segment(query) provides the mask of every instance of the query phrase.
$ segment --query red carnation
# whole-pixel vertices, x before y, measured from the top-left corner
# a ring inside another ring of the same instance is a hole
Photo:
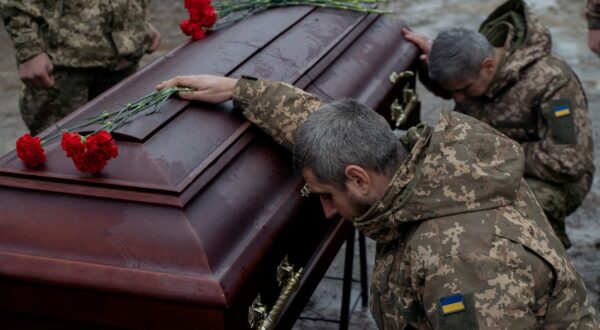
[[[102,157],[107,159],[114,158],[118,157],[118,150],[117,146],[110,133],[106,131],[100,131],[100,132],[88,138],[86,142],[88,152],[94,153],[98,153]]]
[[[194,40],[199,40],[203,38],[204,38],[205,34],[205,30],[200,27],[200,28],[195,29],[192,33],[192,35],[191,35]]]
[[[211,5],[204,7],[202,11],[202,17],[200,20],[200,24],[207,28],[211,27],[215,24],[217,20],[217,16],[215,10]]]
[[[190,25],[190,21],[188,20],[183,20],[180,24],[180,28],[185,35],[191,35]]]
[[[67,132],[62,135],[61,147],[66,153],[68,157],[72,157],[77,154],[85,153],[85,146],[83,143],[83,137],[77,133],[69,133]]]
[[[184,5],[189,13],[189,20],[184,20],[180,23],[180,27],[183,33],[192,37],[195,41],[205,37],[205,33],[217,22],[218,18],[217,14],[210,0],[185,0]]]
[[[204,8],[196,7],[188,9],[189,13],[190,20],[193,21],[198,21],[202,19]]]
[[[46,158],[42,143],[39,137],[33,137],[29,134],[25,134],[17,140],[16,144],[17,154],[20,159],[29,167],[35,168],[39,166],[45,162]]]
[[[190,35],[194,40],[198,40],[203,38],[205,35],[205,31],[201,25],[199,21],[197,21],[183,20],[180,25],[181,29],[186,35]]]
[[[100,172],[106,165],[109,159],[118,157],[118,149],[116,143],[108,131],[101,131],[85,139],[76,133],[64,133],[61,146],[66,152],[68,157],[72,158],[74,164],[78,170],[94,174]]]
[[[187,9],[192,8],[194,7],[196,2],[198,1],[196,0],[185,0],[184,3],[184,7]]]
[[[190,9],[199,7],[203,7],[210,4],[212,2],[209,0],[185,0],[184,3],[184,7],[189,10]]]
[[[73,157],[73,161],[76,167],[79,171],[85,172],[93,174],[100,172],[107,164],[107,159],[103,157],[98,153],[92,153],[86,152],[88,153],[76,155]]]

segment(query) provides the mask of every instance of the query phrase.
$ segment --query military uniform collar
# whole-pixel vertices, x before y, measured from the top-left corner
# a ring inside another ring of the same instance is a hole
[[[412,195],[414,186],[418,180],[418,172],[419,164],[423,161],[433,130],[431,127],[423,127],[420,133],[420,137],[405,160],[400,166],[391,180],[385,193],[381,199],[372,205],[368,211],[360,217],[353,220],[355,228],[370,238],[380,242],[389,242],[397,239],[402,233],[402,228],[394,221],[389,221],[396,211],[404,206],[408,201]]]
[[[500,55],[496,57],[497,64],[497,68],[493,78],[488,88],[484,94],[484,96],[491,99],[505,86],[510,82],[516,80],[515,72],[512,71],[508,65],[508,61],[511,55],[510,50],[508,45],[505,45]]]

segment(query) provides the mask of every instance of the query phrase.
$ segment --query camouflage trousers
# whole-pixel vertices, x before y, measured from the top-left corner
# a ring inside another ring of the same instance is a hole
[[[53,72],[55,83],[53,87],[46,89],[34,89],[26,86],[22,87],[19,103],[22,118],[32,135],[36,135],[73,111],[131,74],[137,69],[137,64],[132,67],[117,71],[102,69],[88,69],[56,68]]]
[[[525,179],[543,210],[554,231],[567,250],[572,245],[565,229],[565,220],[568,215],[575,211],[582,201],[583,197],[576,193],[575,190],[570,188],[568,184],[558,184],[542,180],[532,177],[525,177]]]

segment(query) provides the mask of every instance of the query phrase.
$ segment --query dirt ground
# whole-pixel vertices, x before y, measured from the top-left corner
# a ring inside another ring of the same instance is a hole
[[[600,87],[598,81],[600,66],[600,58],[590,52],[587,47],[587,29],[583,14],[585,1],[553,0],[529,0],[528,2],[546,25],[550,27],[553,34],[555,52],[565,58],[579,76],[586,90],[589,102],[590,115],[593,121],[595,146],[595,163],[597,167],[600,163]],[[390,7],[415,30],[433,37],[442,30],[452,26],[460,26],[476,29],[479,23],[498,5],[504,1],[458,0],[406,0],[390,2]],[[590,291],[596,310],[600,311],[600,209],[600,184],[597,175],[592,189],[581,207],[568,218],[567,227],[573,246],[568,252]],[[0,31],[0,108],[0,156],[13,149],[15,140],[27,131],[18,112],[18,97],[20,86],[12,45],[3,26]],[[181,33],[178,26],[179,22],[184,17],[183,0],[153,0],[151,5],[152,21],[162,33],[162,43],[158,52],[144,58],[142,65],[149,63],[186,39]],[[333,304],[340,305],[336,287],[325,284],[316,292],[306,313],[321,315],[322,310]],[[423,120],[429,123],[433,123],[439,110],[452,108],[452,103],[438,99],[421,87],[419,91],[423,102]],[[366,310],[360,310],[351,319],[351,329],[371,329],[375,327]],[[328,323],[300,322],[294,328],[335,329],[337,325]],[[340,267],[337,263],[331,268],[334,270]]]

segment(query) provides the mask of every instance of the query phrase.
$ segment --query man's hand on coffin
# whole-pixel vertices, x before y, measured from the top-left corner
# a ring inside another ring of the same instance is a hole
[[[52,61],[49,56],[44,52],[39,54],[24,62],[19,67],[20,80],[29,87],[35,89],[47,89],[55,85],[54,76],[52,75],[53,67]]]
[[[196,90],[192,92],[180,92],[179,97],[186,100],[195,101],[199,101],[211,103],[221,103],[230,100],[238,80],[236,79],[226,77],[200,74],[202,75],[180,76],[164,81],[156,87],[159,90],[173,86],[188,87]]]
[[[423,54],[419,57],[423,62],[428,63],[428,56],[431,50],[432,42],[429,38],[424,35],[412,32],[406,28],[402,28],[402,33],[405,39],[413,43],[418,47],[419,47]]]

